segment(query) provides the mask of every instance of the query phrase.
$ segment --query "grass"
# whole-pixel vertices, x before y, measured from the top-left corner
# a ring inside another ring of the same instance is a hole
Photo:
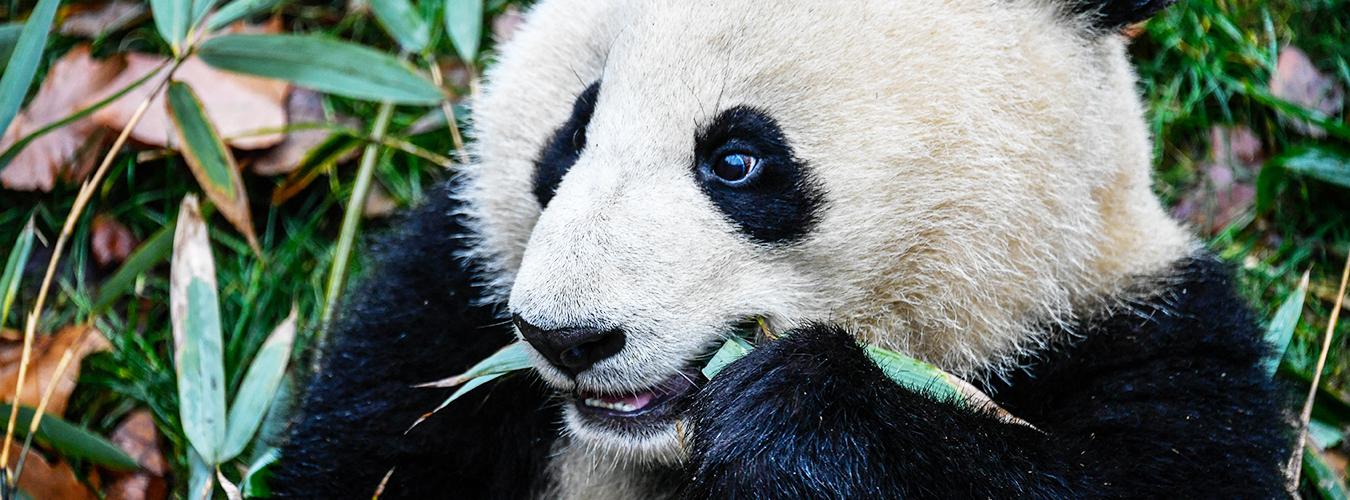
[[[1347,137],[1307,138],[1289,125],[1299,111],[1272,99],[1267,85],[1280,49],[1291,44],[1307,52],[1318,68],[1350,89],[1350,0],[1287,2],[1184,0],[1148,24],[1132,46],[1156,141],[1157,191],[1171,205],[1204,186],[1211,126],[1244,125],[1253,130],[1272,156],[1304,145],[1350,149]],[[99,268],[88,251],[93,214],[108,215],[124,223],[142,242],[173,221],[182,197],[199,189],[181,160],[173,155],[141,162],[130,149],[119,156],[72,235],[39,332],[93,318],[112,343],[113,351],[88,357],[66,418],[106,435],[130,410],[143,407],[152,410],[178,477],[186,477],[187,446],[178,417],[167,306],[168,274],[165,264],[135,278],[107,312],[94,314],[94,301],[116,269]],[[268,200],[283,178],[245,177],[263,255],[256,257],[242,238],[217,216],[212,222],[212,244],[216,257],[224,329],[226,377],[232,392],[263,340],[295,304],[303,321],[295,350],[304,351],[316,338],[316,321],[323,313],[331,263],[355,177],[354,165],[342,165],[278,207]],[[1266,210],[1249,209],[1211,237],[1209,247],[1240,269],[1241,290],[1267,319],[1295,287],[1303,270],[1311,270],[1311,292],[1280,371],[1294,381],[1311,379],[1344,257],[1350,250],[1350,198],[1345,187],[1287,173],[1264,192],[1275,201]],[[368,14],[345,12],[339,4],[284,3],[276,9],[292,32],[321,33],[394,52],[398,49]],[[71,207],[77,187],[64,185],[47,194],[4,192],[0,199],[0,242],[13,241],[32,213],[49,246]],[[374,179],[403,207],[415,202],[429,186],[448,175],[442,167],[408,154],[382,148],[375,158]],[[454,150],[446,128],[409,136],[408,127],[437,108],[397,107],[388,130],[391,136],[444,155]],[[1337,329],[1323,382],[1325,405],[1350,402],[1350,350],[1343,349],[1346,326]],[[130,51],[169,53],[150,21],[94,41],[94,54]],[[371,123],[378,113],[378,104],[327,96],[327,109]],[[27,311],[49,255],[39,249],[30,263],[16,311]],[[75,41],[54,35],[38,75]],[[0,20],[31,9],[30,2],[0,2]],[[455,54],[447,37],[437,32],[432,38],[436,54]],[[366,219],[356,238],[378,231],[385,222]],[[360,276],[359,247],[348,274]],[[18,325],[18,313],[0,320],[8,328]],[[499,12],[505,2],[489,2],[489,12]]]

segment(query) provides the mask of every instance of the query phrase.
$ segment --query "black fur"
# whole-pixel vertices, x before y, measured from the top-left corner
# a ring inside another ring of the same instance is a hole
[[[534,375],[511,375],[465,396],[405,435],[405,431],[421,415],[434,408],[449,394],[449,390],[417,388],[411,386],[456,374],[514,339],[507,323],[494,317],[490,308],[471,305],[479,292],[470,284],[471,271],[453,254],[463,248],[466,232],[446,188],[430,192],[428,202],[408,216],[401,229],[373,250],[378,257],[363,285],[346,304],[323,350],[317,374],[309,383],[270,484],[280,498],[370,498],[386,471],[396,466],[382,498],[521,498],[541,487],[547,455],[559,428],[560,413]]]
[[[1221,265],[1205,258],[1185,262],[1174,277],[1180,280],[1156,299],[1081,326],[1082,340],[1046,353],[1010,382],[989,387],[998,403],[1044,432],[999,421],[989,414],[956,401],[941,401],[893,385],[848,336],[836,329],[815,327],[792,333],[733,364],[711,381],[692,411],[693,429],[685,495],[698,498],[1096,498],[1100,497],[1265,498],[1283,497],[1281,467],[1290,442],[1276,388],[1259,363],[1268,351]]]
[[[547,207],[563,177],[579,158],[586,145],[586,130],[597,103],[601,83],[597,81],[590,85],[579,95],[574,103],[571,114],[565,123],[556,129],[536,160],[533,182],[533,194],[542,206]]]
[[[723,214],[754,240],[764,243],[790,243],[808,234],[816,221],[823,202],[821,190],[811,178],[806,166],[797,159],[777,123],[765,113],[753,108],[739,106],[721,112],[709,126],[696,136],[695,173],[703,190]],[[760,160],[759,169],[742,183],[731,186],[712,173],[712,163],[727,153],[747,154]]]
[[[1176,0],[1067,0],[1066,9],[1076,17],[1083,16],[1089,23],[1089,27],[1095,32],[1109,32],[1118,30],[1128,25],[1145,20],[1173,3]]]

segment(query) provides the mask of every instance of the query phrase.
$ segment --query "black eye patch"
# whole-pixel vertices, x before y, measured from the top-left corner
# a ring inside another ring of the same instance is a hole
[[[586,144],[586,129],[594,111],[601,83],[597,81],[587,87],[577,98],[567,121],[555,130],[535,161],[535,171],[533,181],[533,193],[542,207],[547,207],[563,177],[579,157]]]
[[[719,210],[753,240],[768,244],[787,244],[799,240],[809,232],[816,222],[823,203],[821,190],[803,163],[797,159],[777,123],[763,111],[745,105],[724,110],[695,137],[695,175],[702,189]],[[748,163],[754,167],[742,177],[727,178],[728,165],[743,169]]]

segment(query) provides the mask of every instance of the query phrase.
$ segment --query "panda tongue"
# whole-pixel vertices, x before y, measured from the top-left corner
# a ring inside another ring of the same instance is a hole
[[[621,403],[634,408],[634,411],[644,408],[652,401],[654,395],[650,392],[646,392],[631,396],[601,396],[600,399],[606,403],[613,404]]]

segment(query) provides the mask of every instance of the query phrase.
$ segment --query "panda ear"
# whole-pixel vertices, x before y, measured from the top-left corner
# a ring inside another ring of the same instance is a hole
[[[1088,22],[1090,27],[1093,31],[1102,33],[1113,32],[1133,23],[1145,20],[1174,2],[1176,0],[1067,0],[1069,12],[1075,16]]]

